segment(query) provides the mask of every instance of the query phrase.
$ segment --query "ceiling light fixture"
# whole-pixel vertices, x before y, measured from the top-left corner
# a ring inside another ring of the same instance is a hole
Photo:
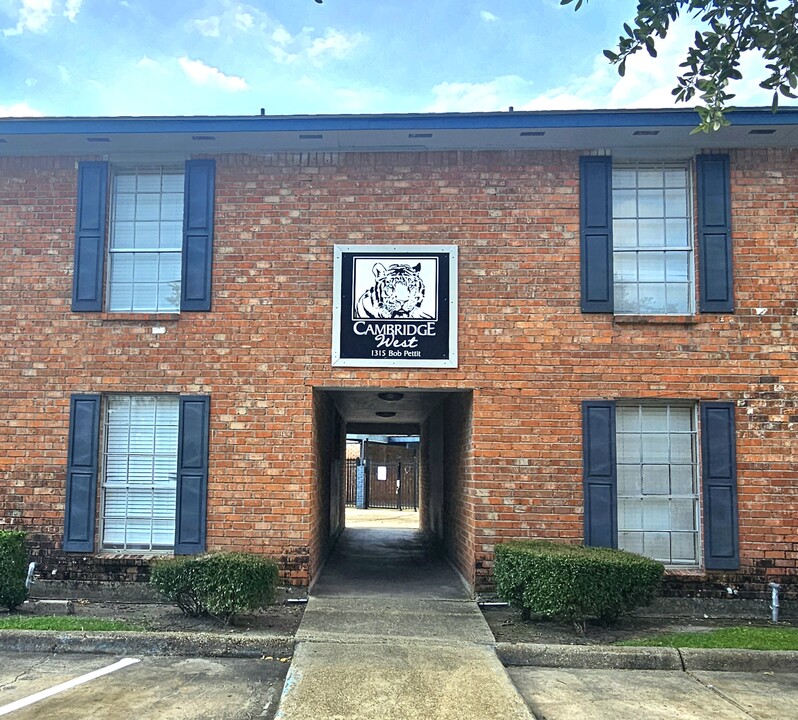
[[[384,401],[393,402],[401,400],[404,396],[404,394],[400,392],[382,392],[378,394],[378,398]]]

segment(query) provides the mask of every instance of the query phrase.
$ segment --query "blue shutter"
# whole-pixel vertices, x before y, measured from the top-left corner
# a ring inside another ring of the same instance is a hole
[[[584,489],[584,531],[585,545],[617,548],[617,479],[615,439],[615,401],[584,401],[583,406],[583,467]]]
[[[179,414],[178,461],[176,518],[175,554],[194,554],[203,552],[205,547],[208,467],[209,396],[181,396]]]
[[[698,205],[700,312],[729,313],[734,312],[730,186],[729,157],[725,155],[698,155],[697,160],[697,189]]]
[[[610,157],[580,157],[580,222],[581,310],[587,313],[613,313],[612,217],[612,161]]]
[[[65,528],[63,548],[65,552],[92,552],[94,548],[94,537],[98,467],[99,426],[101,399],[100,394],[75,394],[71,396],[67,467],[65,510]]]
[[[734,570],[739,566],[737,492],[734,402],[707,402],[700,404],[704,517],[705,568],[710,569]]]
[[[182,257],[181,311],[209,311],[211,307],[211,283],[214,205],[215,161],[207,159],[187,161],[185,165],[184,218]]]
[[[102,311],[103,296],[102,298],[108,173],[108,162],[80,162],[78,169],[78,185],[73,280],[72,310],[76,312],[83,311]]]

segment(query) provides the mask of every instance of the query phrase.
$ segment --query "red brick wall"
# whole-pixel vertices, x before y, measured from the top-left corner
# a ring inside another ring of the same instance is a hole
[[[314,451],[315,477],[313,506],[316,520],[311,538],[310,559],[310,579],[316,577],[345,524],[346,490],[343,461],[346,438],[345,424],[333,402],[324,393],[314,392]]]
[[[445,549],[458,571],[468,583],[474,585],[482,571],[481,558],[475,558],[475,548],[479,546],[482,537],[489,535],[494,536],[493,521],[483,504],[489,499],[478,489],[473,447],[472,398],[471,393],[454,393],[446,397],[444,408],[444,440],[443,537]]]
[[[579,309],[578,152],[519,152],[229,156],[218,157],[213,311],[171,318],[70,312],[76,170],[73,158],[0,160],[0,385],[0,519],[30,531],[35,547],[57,575],[68,568],[58,550],[62,528],[68,397],[71,392],[186,392],[211,394],[211,427],[208,544],[211,549],[249,549],[278,555],[288,580],[306,584],[322,551],[318,482],[320,457],[318,408],[313,399],[313,387],[394,387],[474,389],[468,484],[458,502],[469,505],[457,555],[458,568],[481,587],[489,585],[493,544],[504,537],[557,537],[578,542],[582,536],[581,439],[580,401],[587,398],[665,398],[737,401],[742,572],[694,574],[677,582],[760,587],[765,580],[795,575],[798,558],[797,311],[798,151],[731,151],[737,312],[733,315],[699,315],[678,323],[582,314]],[[460,246],[459,368],[453,369],[332,369],[330,363],[333,243],[451,243]],[[166,335],[152,335],[153,325],[166,326]]]

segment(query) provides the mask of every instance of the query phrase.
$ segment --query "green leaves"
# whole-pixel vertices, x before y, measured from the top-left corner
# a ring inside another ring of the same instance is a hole
[[[274,601],[278,576],[278,566],[273,560],[259,555],[244,553],[213,553],[200,556],[180,556],[157,561],[152,568],[150,582],[166,599],[175,604],[188,616],[209,615],[229,623],[235,614],[247,610],[251,611]]]
[[[636,15],[631,22],[625,22],[615,50],[604,50],[605,57],[617,67],[620,76],[625,76],[627,59],[643,48],[652,57],[657,57],[656,40],[666,38],[671,23],[684,14],[701,22],[706,27],[695,33],[694,42],[680,66],[685,71],[676,78],[677,83],[672,92],[678,102],[686,102],[698,95],[702,103],[697,108],[699,116],[698,132],[713,132],[729,124],[725,114],[730,110],[729,101],[735,96],[727,90],[729,82],[742,79],[743,75],[739,68],[742,55],[751,51],[759,52],[769,63],[765,66],[768,74],[760,83],[761,88],[773,90],[772,110],[777,111],[780,96],[795,99],[798,86],[798,3],[775,0],[639,0]],[[571,5],[574,0],[561,0],[561,5]],[[578,0],[574,9],[578,10],[584,3]]]
[[[27,551],[25,541],[26,534],[22,531],[10,531],[2,530],[0,534],[0,605],[12,610],[21,604],[27,596],[27,589],[25,585],[27,565]]]
[[[590,548],[544,541],[521,541],[497,545],[495,549],[494,575],[497,594],[528,615],[540,615],[570,622],[583,628],[587,619],[595,618],[608,623],[636,606],[648,603],[661,583],[664,567],[658,562],[627,552],[602,548]]]

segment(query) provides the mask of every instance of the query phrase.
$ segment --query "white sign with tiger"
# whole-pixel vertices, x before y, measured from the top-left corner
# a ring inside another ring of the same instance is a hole
[[[336,246],[334,272],[333,365],[378,366],[456,367],[457,293],[457,246]]]

